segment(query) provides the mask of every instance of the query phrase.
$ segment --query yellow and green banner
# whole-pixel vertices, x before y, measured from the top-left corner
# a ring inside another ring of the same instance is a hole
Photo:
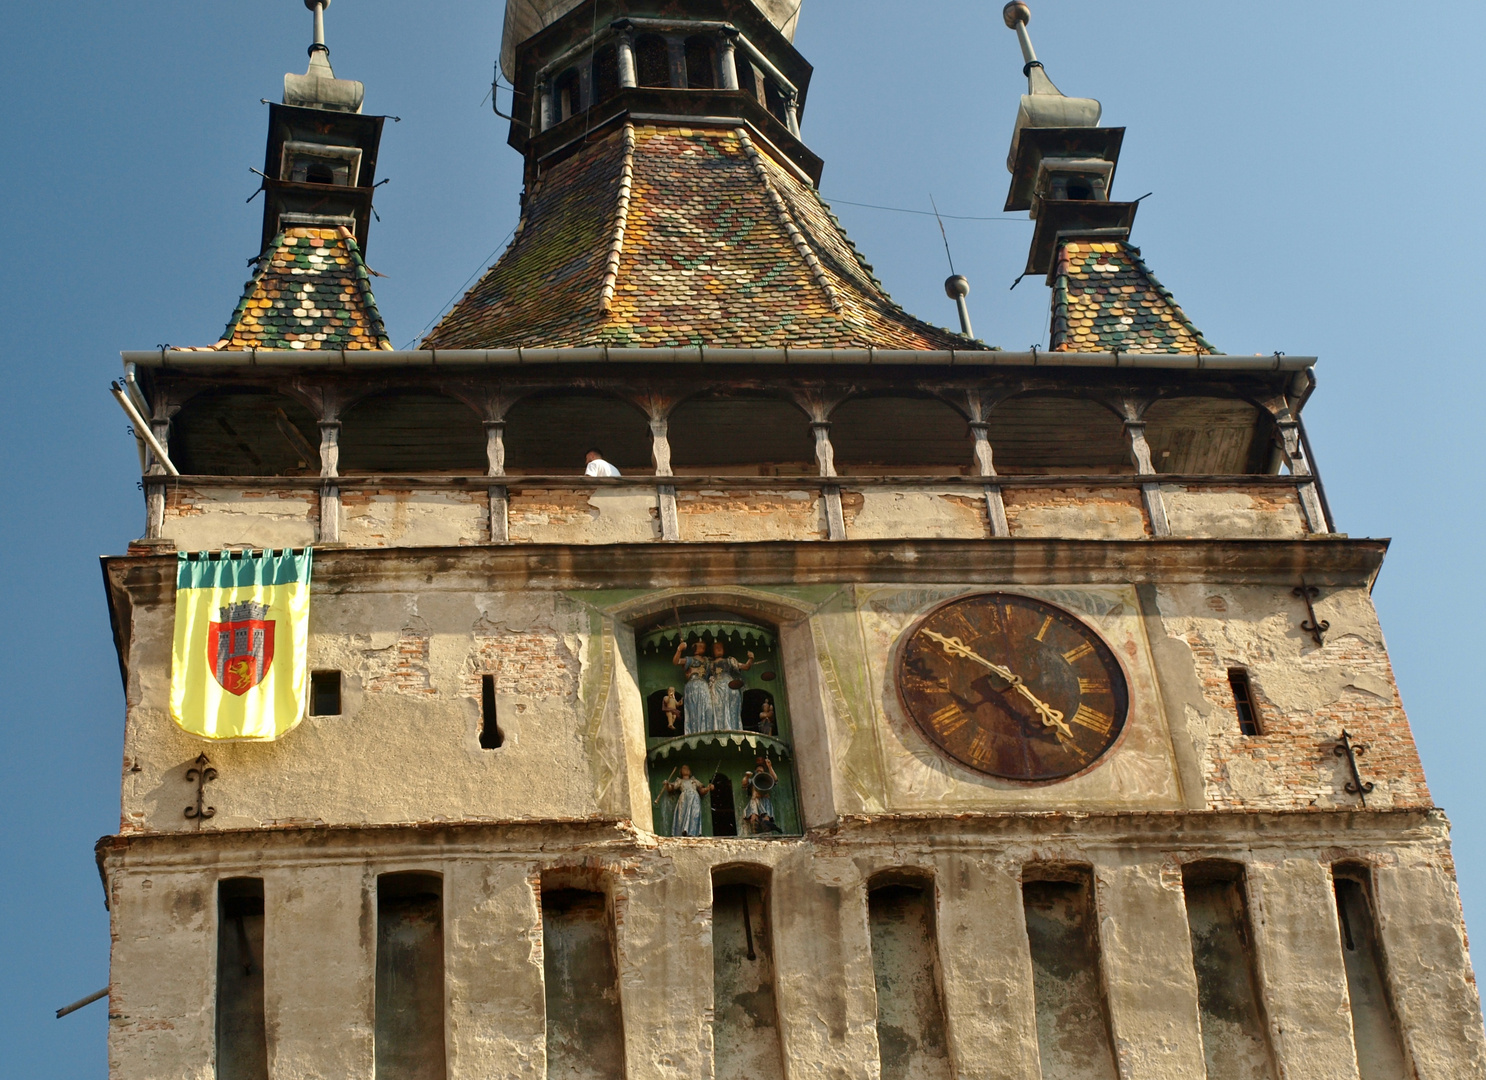
[[[170,708],[174,722],[191,734],[211,739],[271,741],[293,729],[305,714],[308,687],[307,652],[312,549],[263,552],[179,553]]]

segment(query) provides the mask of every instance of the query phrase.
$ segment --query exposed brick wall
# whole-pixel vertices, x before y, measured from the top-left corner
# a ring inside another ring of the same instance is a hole
[[[396,643],[389,648],[365,651],[364,688],[369,693],[394,693],[437,694],[430,675],[430,633],[425,627],[407,626],[402,629]]]
[[[551,631],[504,633],[474,637],[472,654],[462,680],[464,692],[477,699],[482,692],[482,677],[487,674],[495,675],[496,693],[568,701],[576,699],[578,662],[561,635]]]

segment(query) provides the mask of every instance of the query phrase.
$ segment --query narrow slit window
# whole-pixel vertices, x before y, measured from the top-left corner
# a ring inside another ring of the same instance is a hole
[[[314,716],[337,716],[341,714],[341,671],[319,671],[311,673],[311,702],[310,713]]]
[[[503,746],[504,736],[498,725],[497,705],[495,687],[495,676],[488,674],[482,677],[482,724],[479,742],[483,749],[495,749]]]
[[[264,943],[264,900],[262,879],[233,879],[220,882],[218,912],[216,1024],[216,1076],[221,1080],[268,1080],[268,1071],[264,995],[263,949]]]
[[[1254,700],[1248,672],[1243,668],[1230,668],[1228,674],[1238,716],[1240,729],[1244,736],[1257,736],[1261,734],[1257,710]]]
[[[1384,954],[1378,938],[1370,891],[1363,876],[1367,871],[1343,868],[1335,873],[1334,881],[1341,942],[1360,1080],[1410,1080],[1415,1074],[1408,1064],[1388,989]]]

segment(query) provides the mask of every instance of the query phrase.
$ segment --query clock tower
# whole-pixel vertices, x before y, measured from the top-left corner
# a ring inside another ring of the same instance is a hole
[[[271,109],[262,254],[219,342],[125,353],[124,395],[150,420],[143,535],[103,567],[126,693],[121,825],[97,847],[113,923],[111,1077],[614,1079],[1419,1080],[1486,1076],[1486,1048],[1443,812],[1432,802],[1369,594],[1388,546],[1333,521],[1304,429],[1316,358],[1228,355],[1201,334],[1131,241],[1138,205],[1115,197],[1123,128],[1104,125],[1100,102],[1063,95],[1033,50],[1027,4],[1006,5],[1028,81],[1013,127],[1007,206],[1036,220],[1026,268],[1050,286],[1048,347],[1017,353],[917,318],[894,303],[816,189],[825,166],[807,141],[812,66],[793,44],[799,0],[509,0],[494,104],[525,171],[521,221],[507,251],[414,350],[392,348],[363,263],[381,122],[329,67],[320,0],[310,67]],[[169,704],[181,553],[242,553],[311,547],[305,708],[270,741],[205,740],[173,723]]]

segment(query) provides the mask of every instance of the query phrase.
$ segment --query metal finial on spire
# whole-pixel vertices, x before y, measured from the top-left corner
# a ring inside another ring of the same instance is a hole
[[[308,51],[312,58],[316,52],[323,53],[328,59],[329,51],[325,41],[324,13],[332,0],[305,0],[305,5],[313,14],[313,41]]]
[[[1039,64],[1027,28],[1030,21],[1031,14],[1029,5],[1021,0],[1013,0],[1003,8],[1003,17],[1008,28],[1013,29],[1017,34],[1026,65]]]

